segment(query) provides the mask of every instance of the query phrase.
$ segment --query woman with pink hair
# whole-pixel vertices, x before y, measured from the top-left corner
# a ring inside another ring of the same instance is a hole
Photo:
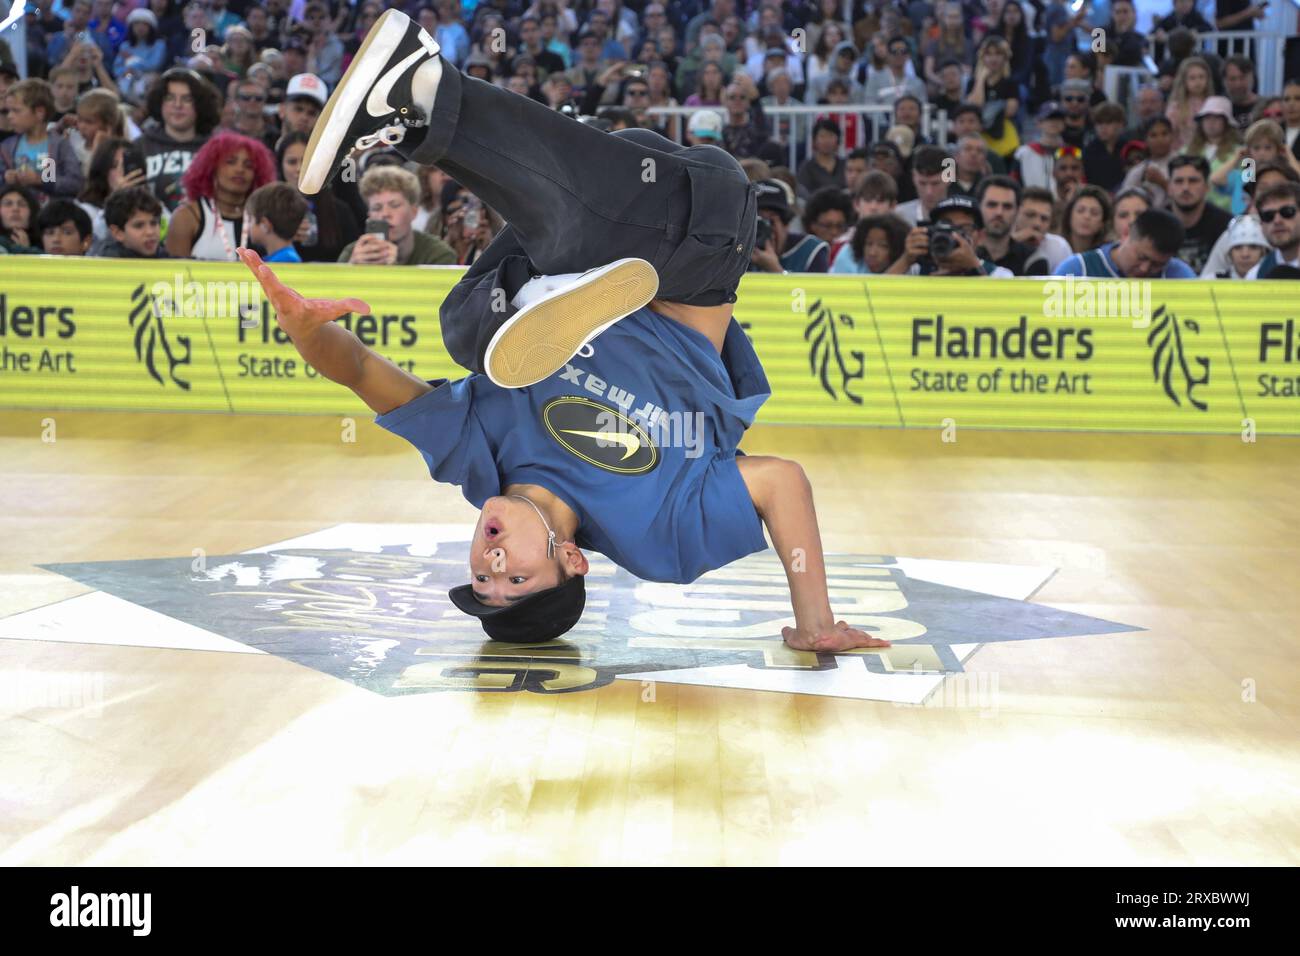
[[[245,201],[254,190],[276,179],[274,157],[261,142],[232,132],[221,132],[208,141],[195,155],[181,182],[187,201],[176,210],[171,219],[166,239],[167,252],[174,258],[237,261],[236,249],[241,243]]]

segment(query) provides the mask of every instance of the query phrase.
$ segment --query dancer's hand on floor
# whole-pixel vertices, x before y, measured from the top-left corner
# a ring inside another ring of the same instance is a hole
[[[276,314],[278,323],[291,338],[296,338],[348,313],[369,314],[371,309],[364,301],[354,298],[337,300],[319,299],[307,299],[285,285],[278,279],[257,253],[249,249],[242,248],[237,250],[237,254],[258,280]]]
[[[786,645],[798,650],[826,652],[843,651],[855,648],[874,648],[891,646],[889,641],[875,637],[850,626],[844,621],[839,621],[832,627],[824,627],[811,630],[786,627],[782,628],[782,635]]]

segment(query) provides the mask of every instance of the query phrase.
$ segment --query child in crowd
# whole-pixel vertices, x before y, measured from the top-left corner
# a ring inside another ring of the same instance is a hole
[[[878,170],[870,170],[861,180],[852,193],[853,210],[858,220],[870,216],[892,214],[897,205],[898,191],[896,183],[890,175]],[[855,226],[851,226],[831,245],[831,263],[835,263],[848,247],[855,233]],[[853,272],[862,270],[852,267],[846,262],[844,266],[828,271],[837,272]]]
[[[1231,267],[1226,273],[1220,273],[1217,278],[1244,279],[1250,277],[1250,273],[1269,251],[1271,247],[1258,220],[1252,216],[1243,215],[1235,219],[1229,229],[1229,247],[1228,256]]]
[[[57,67],[50,71],[48,80],[51,86],[55,109],[52,120],[63,121],[62,129],[66,131],[75,121],[75,114],[79,89],[77,71],[69,67]],[[71,117],[67,121],[64,117]]]
[[[244,234],[247,242],[263,247],[267,251],[262,260],[266,262],[303,262],[292,241],[302,222],[307,210],[306,200],[295,188],[283,182],[273,182],[260,187],[250,195],[245,208],[246,225]]]
[[[1085,180],[1090,184],[1099,186],[1109,191],[1115,190],[1122,183],[1127,172],[1122,155],[1120,138],[1124,128],[1125,118],[1124,109],[1117,104],[1108,101],[1099,104],[1092,109],[1092,117],[1095,136],[1084,148],[1083,155]]]
[[[1300,173],[1300,163],[1287,145],[1286,135],[1281,125],[1271,120],[1261,119],[1252,124],[1246,131],[1243,142],[1231,160],[1213,168],[1209,182],[1216,191],[1224,191],[1230,196],[1230,211],[1235,215],[1243,215],[1251,204],[1246,188],[1247,183],[1254,180],[1256,171],[1265,164],[1281,162]]]
[[[105,220],[112,238],[99,252],[99,256],[121,258],[168,258],[161,245],[160,224],[161,204],[146,187],[138,186],[114,191],[105,202]]]
[[[75,197],[80,190],[82,181],[81,165],[71,144],[59,134],[47,132],[47,127],[55,115],[55,104],[50,85],[41,79],[28,79],[15,84],[8,89],[4,101],[13,134],[0,143],[0,176],[5,184],[21,185],[48,196]]]
[[[1214,173],[1235,165],[1243,139],[1236,127],[1230,100],[1223,96],[1210,96],[1195,116],[1195,132],[1184,151],[1189,155],[1202,156],[1208,161],[1211,169],[1209,201],[1222,209],[1231,210],[1233,203],[1232,193],[1224,180],[1214,179]]]
[[[82,94],[78,99],[74,115],[74,127],[69,133],[69,137],[84,167],[98,143],[107,138],[128,139],[126,119],[121,110],[120,101],[116,94],[106,89],[95,89]]]
[[[1065,127],[1065,110],[1055,101],[1043,104],[1036,115],[1038,138],[1019,147],[1014,154],[1014,159],[1021,183],[1026,187],[1052,188],[1054,167],[1057,150],[1063,145],[1062,135]]]
[[[903,253],[909,229],[906,223],[893,214],[867,216],[857,222],[850,243],[837,256],[829,272],[836,274],[883,274]]]
[[[40,236],[43,250],[47,255],[84,256],[89,248],[93,238],[93,226],[89,215],[75,201],[64,199],[52,199],[45,204],[37,217],[37,231]]]
[[[39,245],[39,236],[36,232],[36,222],[39,212],[39,202],[34,191],[20,185],[0,183],[0,237],[12,247],[33,251],[33,246]]]

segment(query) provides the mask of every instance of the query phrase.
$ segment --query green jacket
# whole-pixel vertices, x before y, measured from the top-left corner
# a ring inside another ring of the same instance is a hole
[[[413,243],[410,256],[405,260],[400,260],[395,264],[406,265],[456,264],[457,256],[452,247],[439,238],[418,230],[412,230]],[[343,263],[348,261],[356,242],[348,244],[339,255],[338,261]]]

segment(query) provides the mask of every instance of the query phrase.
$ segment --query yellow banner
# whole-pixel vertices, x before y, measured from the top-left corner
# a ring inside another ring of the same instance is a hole
[[[750,275],[742,283],[736,314],[766,367],[773,394],[760,413],[760,422],[892,426],[1300,434],[1300,328],[1295,287],[1286,282],[941,279],[937,278]],[[0,267],[0,406],[41,409],[63,408],[367,414],[364,403],[308,366],[276,324],[256,283],[239,264],[5,256]],[[363,298],[374,314],[341,319],[361,340],[422,378],[462,376],[442,348],[437,307],[463,269],[288,265],[276,269],[286,282],[309,296]]]

